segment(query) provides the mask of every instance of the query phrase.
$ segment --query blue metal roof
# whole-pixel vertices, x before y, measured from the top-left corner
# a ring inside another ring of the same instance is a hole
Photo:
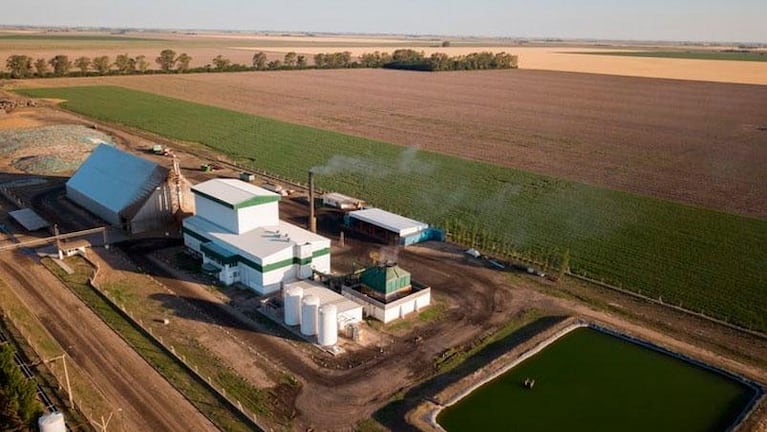
[[[168,170],[155,163],[133,155],[106,144],[100,144],[80,167],[67,183],[67,187],[77,191],[109,211],[129,218],[140,206],[147,197],[167,178]]]

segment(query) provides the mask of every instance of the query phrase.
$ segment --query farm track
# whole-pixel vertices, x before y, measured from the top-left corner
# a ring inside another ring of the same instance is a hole
[[[0,257],[0,268],[9,280],[23,288],[23,295],[41,318],[43,324],[67,351],[73,361],[85,371],[117,408],[123,411],[119,416],[124,430],[186,431],[191,430],[216,430],[213,426],[144,361],[71,293],[56,282],[46,270],[37,271],[39,266],[30,258],[17,253],[13,262],[5,256]]]
[[[312,71],[120,77],[31,81],[24,85],[51,86],[111,84],[375,139],[572,180],[736,213],[767,217],[766,175],[762,168],[767,156],[767,86],[731,84],[526,70],[438,73],[434,74],[375,70]]]

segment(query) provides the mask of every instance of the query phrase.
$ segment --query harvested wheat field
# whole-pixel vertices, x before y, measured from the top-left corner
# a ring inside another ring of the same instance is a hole
[[[315,71],[186,75],[28,81],[25,86],[56,86],[107,83],[284,120],[295,122],[574,180],[744,214],[767,216],[767,171],[763,170],[767,155],[767,86],[755,86],[538,71],[495,71],[440,73],[434,74],[378,70]]]

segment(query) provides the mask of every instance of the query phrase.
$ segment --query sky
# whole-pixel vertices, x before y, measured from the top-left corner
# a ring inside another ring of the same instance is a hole
[[[414,34],[485,36],[695,41],[767,42],[767,0],[498,0],[311,0],[23,0],[3,9],[0,15],[0,25],[25,25],[195,29]]]

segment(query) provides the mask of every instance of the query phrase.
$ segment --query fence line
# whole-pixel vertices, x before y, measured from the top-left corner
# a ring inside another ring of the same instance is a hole
[[[93,276],[88,281],[90,286],[106,301],[114,308],[118,311],[145,335],[151,339],[157,344],[178,363],[181,365],[201,383],[208,388],[235,410],[241,413],[242,417],[258,429],[263,431],[270,430],[258,422],[258,418],[255,412],[249,412],[241,406],[239,402],[228,397],[223,386],[217,387],[217,384],[208,377],[207,378],[198,372],[198,367],[186,361],[186,359],[175,351],[172,345],[164,343],[160,335],[156,336],[138,320],[134,319],[132,314],[123,305],[119,305],[116,300],[111,297],[108,292],[102,289],[96,282],[100,268],[98,264],[87,256],[83,256],[86,261],[95,268]],[[212,422],[214,421],[208,417]]]
[[[759,331],[740,326],[712,316],[676,305],[664,302],[661,300],[646,296],[637,292],[606,283],[606,282],[575,273],[568,270],[563,273],[573,278],[586,282],[645,301],[679,312],[699,318],[764,340],[767,340],[767,334]],[[515,260],[524,263],[542,267],[548,265],[531,258],[526,258],[517,253],[513,252],[508,256],[504,258],[508,260]],[[448,233],[451,243],[464,247],[468,245],[457,242],[455,238]]]
[[[767,340],[767,334],[736,325],[720,319],[709,316],[703,313],[684,308],[680,306],[664,302],[660,300],[649,297],[633,291],[611,285],[607,283],[584,276],[569,272],[565,273],[571,277],[615,291],[664,307],[703,319],[759,338]]]

